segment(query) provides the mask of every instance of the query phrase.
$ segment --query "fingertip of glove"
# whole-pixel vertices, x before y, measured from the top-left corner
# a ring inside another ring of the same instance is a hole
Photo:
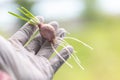
[[[42,16],[36,16],[36,18],[38,18],[40,22],[44,22],[44,17]]]
[[[53,21],[48,24],[52,25],[55,29],[57,31],[59,27],[59,23],[57,21]]]
[[[65,37],[67,31],[63,28],[60,28],[57,33],[57,36],[61,38]]]
[[[66,49],[67,48],[71,54],[72,52],[73,54],[74,49],[71,45],[67,45],[69,46],[65,46],[67,47],[63,49]]]

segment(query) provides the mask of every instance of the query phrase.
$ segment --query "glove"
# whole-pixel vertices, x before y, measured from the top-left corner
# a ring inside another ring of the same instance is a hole
[[[9,40],[5,40],[4,38],[0,36],[0,70],[6,72],[4,73],[8,73],[11,78],[11,80],[52,80],[53,76],[55,73],[60,67],[64,62],[58,55],[53,56],[55,57],[50,58],[54,51],[49,42],[42,38],[40,34],[35,37],[30,43],[30,44],[25,47],[24,46],[26,42],[30,39],[30,37],[37,28],[36,26],[31,25],[28,23],[26,23],[23,27],[14,34]],[[59,26],[57,22],[54,21],[49,23],[51,25],[55,28],[56,32],[56,37],[63,38],[64,38],[65,34],[65,30],[62,28],[58,28],[58,26]],[[66,60],[67,60],[69,56],[69,54],[65,48],[58,53]],[[73,48],[70,46],[66,46],[68,50],[72,53],[73,52]],[[54,46],[56,49],[60,42],[58,39],[57,42]],[[42,17],[36,17],[42,22],[44,21]]]

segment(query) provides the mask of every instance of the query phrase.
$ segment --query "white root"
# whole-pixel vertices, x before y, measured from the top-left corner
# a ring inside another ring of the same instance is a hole
[[[72,37],[63,37],[66,39],[70,39],[74,40],[78,42],[91,49],[92,51],[93,49],[93,48],[87,44],[80,40]]]
[[[66,45],[69,45],[69,43],[63,39],[58,37],[58,41],[60,39],[61,42],[59,42],[65,44],[66,42]],[[69,54],[69,58],[71,59],[71,55],[70,57],[71,53],[70,52],[66,47],[66,51],[67,50]],[[61,45],[60,43],[59,45]],[[62,47],[63,47],[63,46],[62,45]]]
[[[71,68],[73,68],[73,66],[66,61],[57,51],[54,47],[52,43],[51,46],[55,52],[66,64]]]
[[[61,44],[58,45],[66,49],[68,53],[70,59],[71,59],[71,55],[72,55],[70,51],[66,48],[67,47]],[[62,41],[61,43],[63,43]]]
[[[78,65],[83,71],[84,69],[84,68],[80,63],[80,61],[75,52],[74,55],[74,56],[76,60],[76,64],[78,61]]]
[[[72,54],[70,52],[66,47],[65,45],[59,44],[59,45],[63,47],[68,51],[70,57],[70,55],[71,55],[75,61],[82,70],[84,70],[84,68],[80,63],[80,61],[76,54],[77,53],[73,53],[75,54],[75,56]],[[61,43],[66,44],[64,42]]]

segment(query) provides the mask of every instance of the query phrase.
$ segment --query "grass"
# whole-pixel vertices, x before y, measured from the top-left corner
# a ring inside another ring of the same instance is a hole
[[[85,30],[81,32],[77,32],[73,35],[71,36],[76,36],[76,38],[78,38],[83,41],[89,44],[95,48],[93,49],[95,50],[91,51],[85,47],[81,45],[80,46],[78,50],[77,49],[78,53],[77,54],[81,61],[82,65],[83,67],[84,65],[85,70],[81,70],[75,63],[73,60],[69,59],[68,61],[70,64],[71,62],[74,67],[75,68],[71,69],[64,64],[61,68],[56,74],[53,80],[120,80],[120,75],[119,77],[120,71],[120,36],[120,25],[119,21],[115,20],[112,19],[111,23],[109,23],[109,21],[98,22],[94,22],[87,25],[85,25],[89,27],[85,29]],[[68,41],[71,42],[74,47],[78,48],[78,44],[73,41]]]

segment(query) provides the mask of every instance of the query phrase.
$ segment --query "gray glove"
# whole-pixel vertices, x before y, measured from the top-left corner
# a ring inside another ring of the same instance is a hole
[[[60,67],[64,62],[60,57],[56,55],[52,58],[50,58],[53,52],[54,52],[50,44],[50,43],[45,40],[39,35],[34,38],[29,45],[24,48],[23,46],[30,38],[30,37],[36,29],[37,27],[31,25],[27,23],[23,26],[23,27],[12,36],[8,41],[6,40],[2,37],[0,37],[0,70],[5,72],[9,74],[11,78],[11,80],[52,80],[53,76],[55,73]],[[57,37],[63,38],[65,34],[65,30],[63,29],[58,29],[58,23],[56,22],[52,22],[48,24],[50,24],[54,27],[56,31]],[[66,60],[67,60],[69,56],[69,53],[65,50],[67,49],[63,49],[58,53]],[[71,53],[73,52],[73,48],[71,46],[67,46],[67,47]],[[43,21],[44,20],[40,17],[37,18],[41,21]],[[59,42],[58,40],[57,43],[55,46],[56,47],[58,46]]]

